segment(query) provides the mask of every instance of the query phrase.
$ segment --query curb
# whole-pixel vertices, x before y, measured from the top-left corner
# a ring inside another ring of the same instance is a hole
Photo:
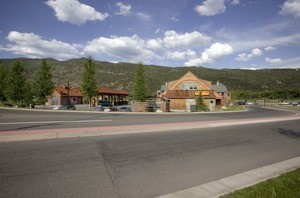
[[[158,198],[212,198],[219,197],[237,190],[248,187],[267,180],[273,178],[277,177],[284,173],[292,171],[300,167],[300,157],[295,158],[284,161],[266,166],[249,171],[238,174],[218,180],[197,186],[183,190],[168,194],[157,197]]]

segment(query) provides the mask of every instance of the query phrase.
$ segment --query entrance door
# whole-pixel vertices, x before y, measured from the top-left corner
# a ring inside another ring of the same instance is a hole
[[[210,111],[214,111],[215,109],[215,100],[210,100]]]
[[[190,111],[191,109],[191,105],[195,105],[195,99],[186,99],[186,110]]]

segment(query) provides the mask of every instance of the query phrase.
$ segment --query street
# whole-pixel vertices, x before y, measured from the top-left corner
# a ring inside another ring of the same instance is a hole
[[[0,197],[144,197],[153,197],[166,194],[212,181],[249,170],[299,156],[300,152],[300,124],[299,120],[290,121],[221,127],[139,134],[111,135],[82,138],[73,138],[46,140],[0,143]],[[245,112],[239,115],[250,116]],[[224,116],[236,116],[235,113]],[[193,114],[185,117],[192,118]]]

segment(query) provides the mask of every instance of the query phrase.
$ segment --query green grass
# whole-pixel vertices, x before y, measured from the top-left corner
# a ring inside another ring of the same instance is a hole
[[[227,109],[225,110],[222,111],[240,111],[245,110],[245,107],[243,106],[226,106]]]
[[[267,181],[258,184],[244,189],[239,190],[227,195],[221,197],[224,198],[299,198],[300,196],[300,169],[297,169],[297,170],[284,174],[276,178],[267,180]]]

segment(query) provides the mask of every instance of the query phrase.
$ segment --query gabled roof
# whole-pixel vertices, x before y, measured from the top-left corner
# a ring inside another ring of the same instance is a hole
[[[225,93],[229,93],[229,91],[228,91],[226,86],[222,84],[215,84],[217,85],[212,85],[212,89],[217,92],[219,93],[223,93],[221,92]]]
[[[55,87],[54,90],[59,94],[62,96],[66,96],[68,95],[68,91],[67,87],[63,86],[61,87]],[[80,89],[75,88],[71,88],[69,91],[69,95],[70,97],[75,96],[79,96],[79,97],[81,96],[82,98],[83,95],[81,91],[78,90]]]
[[[129,92],[126,90],[120,90],[112,89],[105,87],[98,87],[98,90],[100,94],[105,94],[120,95],[129,95]]]
[[[171,90],[175,88],[179,84],[184,81],[195,81],[202,85],[204,91],[205,90],[210,90],[211,88],[211,82],[209,81],[205,81],[207,80],[200,79],[191,72],[189,71],[179,79],[177,79],[179,80],[168,82],[172,84],[169,86],[169,90],[170,88]]]

